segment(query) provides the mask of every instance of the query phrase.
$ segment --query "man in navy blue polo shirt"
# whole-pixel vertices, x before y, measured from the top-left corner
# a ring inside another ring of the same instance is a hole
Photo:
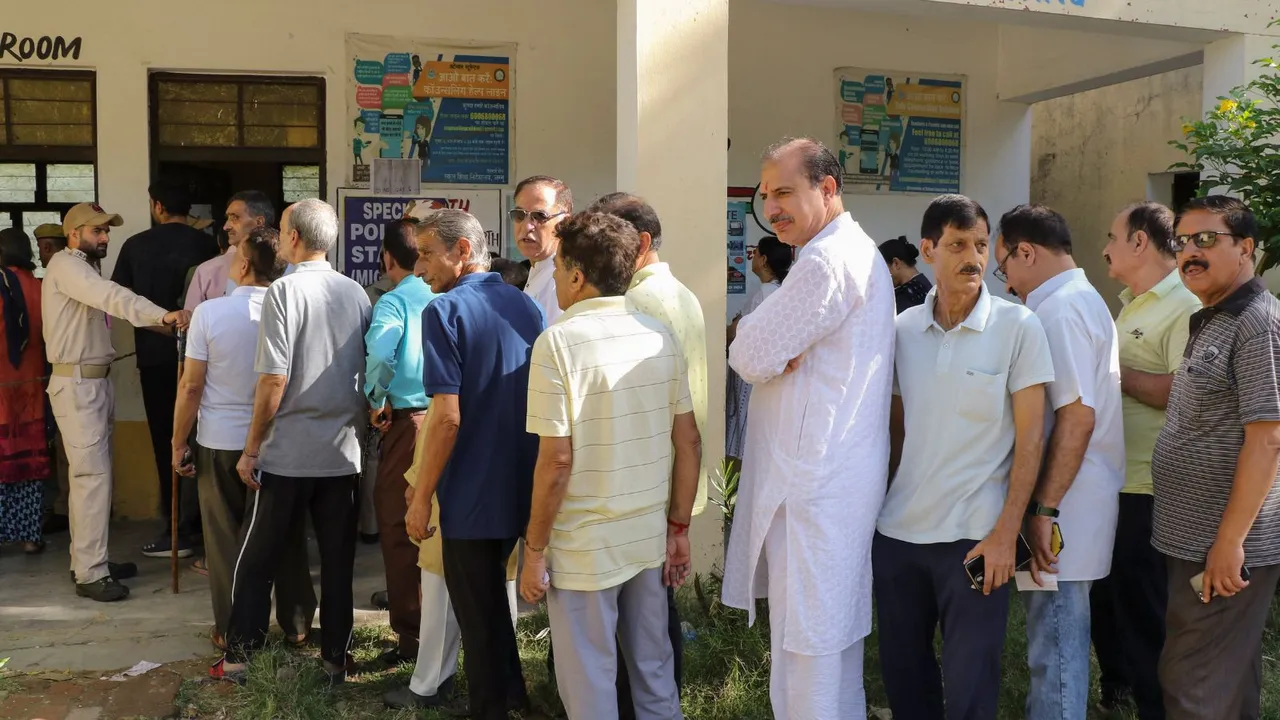
[[[528,703],[506,591],[507,562],[528,521],[539,438],[525,431],[528,381],[532,346],[543,328],[543,313],[532,299],[488,270],[490,261],[480,222],[465,211],[446,209],[429,216],[418,229],[419,260],[416,269],[439,296],[422,312],[423,369],[425,393],[432,398],[422,437],[425,445],[406,524],[410,538],[421,541],[437,532],[431,525],[433,495],[438,497],[444,576],[460,630],[467,663],[472,717],[481,720],[508,718],[508,710],[524,710]]]

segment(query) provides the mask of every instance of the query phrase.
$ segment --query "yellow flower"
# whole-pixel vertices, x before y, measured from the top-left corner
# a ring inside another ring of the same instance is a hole
[[[1238,104],[1235,100],[1227,99],[1223,99],[1218,106],[1218,111],[1221,113],[1229,113],[1237,108]]]
[[[1195,129],[1194,125],[1190,123],[1184,123],[1181,127],[1182,132],[1185,136],[1190,136]]]

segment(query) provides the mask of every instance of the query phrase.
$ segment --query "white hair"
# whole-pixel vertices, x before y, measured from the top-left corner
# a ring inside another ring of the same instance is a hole
[[[426,217],[419,226],[419,232],[432,231],[442,242],[448,250],[452,251],[460,239],[465,238],[470,242],[470,254],[465,263],[481,270],[488,270],[490,266],[490,258],[487,241],[481,224],[477,218],[463,210],[447,208],[438,210]]]
[[[327,253],[336,245],[339,228],[338,216],[333,207],[319,199],[309,198],[297,202],[290,206],[290,228],[298,232],[304,246],[310,251],[318,253]]]

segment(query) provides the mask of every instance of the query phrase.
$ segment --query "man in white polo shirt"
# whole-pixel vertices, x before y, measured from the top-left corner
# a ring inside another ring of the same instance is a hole
[[[1120,491],[1124,483],[1124,447],[1117,334],[1106,304],[1073,261],[1070,233],[1065,218],[1051,209],[1040,205],[1021,205],[1002,216],[995,254],[1004,278],[1041,321],[1048,339],[1056,377],[1047,386],[1050,411],[1046,425],[1045,460],[1026,520],[1026,534],[1040,571],[1056,572],[1056,592],[1029,592],[1024,595],[1027,608],[1028,657],[1031,679],[1026,708],[1027,718],[1073,720],[1086,717],[1090,684],[1090,589],[1093,581],[1105,577],[1110,570]],[[1053,545],[1052,527],[1059,522],[1064,543],[1061,554]]]
[[[895,362],[897,380],[891,418],[890,486],[878,522],[872,550],[882,672],[893,717],[995,719],[1001,682],[1001,661],[1018,536],[1041,463],[1045,414],[1045,384],[1054,378],[1048,343],[1039,320],[1027,309],[991,295],[982,280],[988,259],[989,224],[985,212],[973,199],[946,194],[934,200],[923,217],[921,251],[926,262],[934,267],[936,284],[924,303],[897,315]],[[983,586],[973,587],[965,563],[982,560]],[[932,642],[940,620],[942,629],[941,675]]]
[[[236,472],[251,420],[257,377],[250,348],[256,347],[266,288],[283,273],[284,263],[278,254],[279,232],[270,228],[256,228],[227,251],[233,257],[228,276],[237,285],[229,296],[213,298],[199,304],[193,315],[186,348],[186,360],[177,395],[172,444],[174,469],[184,476],[197,476],[207,566],[214,619],[212,643],[223,650],[231,612],[233,568],[236,562],[241,526],[254,497]],[[311,579],[304,529],[299,523],[289,538],[274,580],[277,620],[289,640],[297,644],[305,640],[318,607]],[[195,457],[187,443],[199,410]]]
[[[681,353],[672,333],[658,321],[628,306],[624,296],[631,282],[640,243],[635,227],[611,215],[583,213],[563,221],[556,230],[561,242],[556,261],[556,290],[564,315],[539,337],[533,348],[528,395],[528,431],[541,436],[521,581],[521,594],[531,603],[547,594],[552,637],[557,651],[556,678],[569,718],[617,718],[615,635],[629,670],[635,717],[681,719],[672,645],[668,637],[666,587],[678,587],[688,577],[690,557],[688,531],[699,475],[700,443]]]

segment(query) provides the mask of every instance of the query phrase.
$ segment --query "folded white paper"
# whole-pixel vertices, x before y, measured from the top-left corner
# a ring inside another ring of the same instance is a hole
[[[1057,591],[1057,574],[1040,572],[1040,578],[1043,585],[1037,585],[1030,572],[1031,571],[1017,571],[1015,574],[1016,585],[1019,592],[1040,591]]]

